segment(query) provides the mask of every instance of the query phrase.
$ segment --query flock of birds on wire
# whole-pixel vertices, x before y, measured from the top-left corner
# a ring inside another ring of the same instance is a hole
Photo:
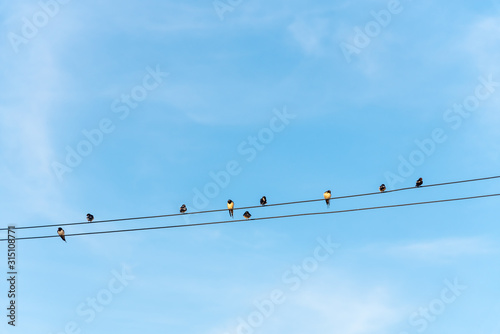
[[[229,213],[230,217],[234,217],[234,203],[230,198],[227,202],[227,206]],[[325,200],[328,207],[330,206],[331,192],[330,190],[326,190],[323,195]],[[65,232],[60,226],[57,231],[58,235],[62,238],[62,240],[66,242],[65,237]],[[260,203],[263,207],[268,203],[265,195],[260,199]],[[180,213],[185,214],[187,211],[187,207],[184,203],[180,208]],[[86,217],[88,222],[92,222],[94,220],[94,216],[92,214],[88,213]],[[416,187],[419,187],[423,185],[423,179],[419,178],[416,182]],[[248,210],[242,215],[246,219],[250,219],[251,215]],[[379,188],[379,192],[385,192],[386,188],[385,184],[382,184]]]

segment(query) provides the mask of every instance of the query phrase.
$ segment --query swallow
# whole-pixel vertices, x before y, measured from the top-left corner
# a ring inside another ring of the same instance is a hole
[[[248,211],[247,211],[243,214],[244,218],[249,219],[250,219],[251,215]]]
[[[384,192],[386,189],[386,188],[385,184],[382,184],[379,188],[380,192]]]
[[[62,238],[62,240],[66,242],[65,237],[65,233],[64,231],[60,226],[57,231],[58,235]]]
[[[260,204],[263,206],[267,204],[267,200],[265,196],[263,196],[260,200]]]
[[[234,207],[234,203],[230,198],[227,202],[227,205],[229,212],[230,217],[233,217]]]
[[[180,213],[185,213],[187,212],[187,208],[185,204],[183,204],[180,208]]]
[[[330,206],[331,192],[332,191],[328,190],[324,192],[324,196],[326,203],[328,207]]]
[[[94,220],[94,216],[92,214],[88,213],[86,217],[89,222],[92,222]]]
[[[418,187],[422,186],[423,182],[423,180],[424,179],[420,178],[416,181],[416,187]]]

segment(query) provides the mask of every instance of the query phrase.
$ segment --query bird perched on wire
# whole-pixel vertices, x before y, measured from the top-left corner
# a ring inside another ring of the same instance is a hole
[[[250,219],[251,215],[247,210],[243,215],[245,219]]]
[[[263,206],[267,204],[267,201],[266,196],[263,196],[260,200],[260,204]]]
[[[328,207],[330,206],[331,192],[332,191],[328,190],[324,192],[324,198]]]
[[[227,202],[227,209],[228,207],[230,217],[233,217],[234,209],[234,203],[230,198]]]
[[[423,185],[423,180],[424,179],[420,178],[416,181],[416,187],[419,187]]]
[[[180,208],[180,213],[185,213],[187,212],[187,208],[185,204],[183,204]]]
[[[60,226],[57,231],[58,235],[62,238],[62,240],[66,242],[65,237],[65,233],[64,231]]]
[[[382,184],[379,188],[380,192],[384,192],[386,189],[386,188],[385,184]]]
[[[87,219],[87,221],[92,222],[94,220],[94,216],[92,214],[88,213],[86,217]]]

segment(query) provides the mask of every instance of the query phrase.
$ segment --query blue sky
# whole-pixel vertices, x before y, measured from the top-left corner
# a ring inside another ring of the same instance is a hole
[[[392,189],[410,186],[421,176],[426,184],[496,175],[500,161],[500,3],[496,1],[314,1],[141,1],[46,1],[0,2],[2,29],[0,44],[0,173],[0,204],[4,227],[81,222],[90,211],[98,220],[175,213],[184,202],[190,211],[221,209],[230,197],[239,206],[256,205],[263,194],[272,203],[318,198],[329,188],[335,196],[375,191],[382,182]],[[1,320],[2,333],[119,333],[156,332],[216,334],[289,333],[395,334],[432,333],[498,333],[500,231],[497,224],[498,198],[436,205],[200,227],[89,236],[18,241],[18,316],[16,329]],[[332,210],[498,193],[499,180],[333,201]],[[227,211],[207,215],[65,227],[66,233],[227,220]],[[250,210],[254,217],[328,210],[323,202]],[[18,237],[56,233],[56,228],[18,232]],[[5,311],[7,282],[3,279],[1,306]],[[6,273],[6,247],[2,268]],[[238,220],[244,212],[234,211]]]

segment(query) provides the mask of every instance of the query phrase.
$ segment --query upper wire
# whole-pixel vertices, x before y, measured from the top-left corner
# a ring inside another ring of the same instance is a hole
[[[288,218],[304,216],[324,215],[342,213],[390,208],[412,206],[448,202],[467,200],[500,196],[500,192],[496,194],[481,195],[466,197],[420,202],[407,203],[382,206],[359,208],[343,210],[322,212],[303,213],[297,214],[274,216],[249,219],[230,220],[222,221],[198,223],[179,225],[173,225],[128,229],[101,231],[67,234],[65,235],[66,237],[115,233],[131,232],[151,230],[167,229],[189,227],[222,224],[235,223],[249,221],[254,221],[276,219]],[[53,238],[60,237],[57,235],[46,235],[44,236],[37,236],[16,238],[16,240],[27,240],[38,239]],[[9,240],[7,239],[0,239],[0,242]]]
[[[214,209],[216,210],[211,210],[191,212],[159,215],[123,218],[104,220],[89,222],[79,222],[55,224],[16,227],[17,230],[28,229],[33,229],[55,227],[93,224],[126,221],[150,219],[163,218],[187,215],[193,215],[227,211],[227,209]],[[427,185],[423,185],[419,188],[426,188],[456,184],[481,181],[500,178],[500,174],[499,176],[494,176],[479,178],[455,181],[446,182]],[[368,196],[386,193],[398,192],[412,189],[416,189],[416,187],[407,187],[391,190],[387,190],[383,192],[374,192],[341,196],[331,198],[331,200],[335,200],[349,198]],[[322,199],[315,199],[269,204],[265,205],[265,207],[281,206],[315,202],[325,200],[321,198]],[[235,207],[234,210],[244,210],[264,207],[256,204],[255,206]],[[0,228],[0,231],[7,230],[9,228]]]

